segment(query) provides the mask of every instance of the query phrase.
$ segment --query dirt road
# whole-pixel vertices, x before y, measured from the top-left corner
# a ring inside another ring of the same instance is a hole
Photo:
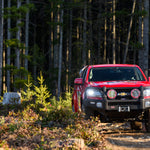
[[[106,140],[106,146],[108,150],[150,150],[150,133],[147,133],[144,129],[141,131],[139,131],[131,130],[130,124],[128,123],[102,123],[100,126],[102,127],[102,131],[104,132]]]

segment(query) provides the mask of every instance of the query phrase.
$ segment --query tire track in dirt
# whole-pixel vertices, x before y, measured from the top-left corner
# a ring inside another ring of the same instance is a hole
[[[141,131],[131,130],[130,124],[126,122],[127,123],[102,123],[100,124],[101,130],[105,135],[106,143],[106,148],[109,150],[140,150],[150,150],[150,133],[148,133],[144,130],[144,126],[143,129]]]

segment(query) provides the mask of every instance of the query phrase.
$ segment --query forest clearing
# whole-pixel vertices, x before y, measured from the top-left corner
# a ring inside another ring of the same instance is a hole
[[[26,90],[21,90],[21,105],[18,101],[18,98],[13,98],[9,104],[3,104],[4,100],[4,97],[1,97],[0,110],[0,148],[6,150],[4,149],[17,150],[29,150],[36,149],[34,150],[63,149],[84,149],[89,149],[108,150],[112,149],[119,150],[126,150],[130,149],[134,150],[141,149],[150,149],[150,133],[146,133],[145,124],[142,124],[142,130],[131,130],[131,126],[129,122],[117,123],[118,122],[106,123],[102,123],[99,117],[92,117],[89,119],[85,119],[85,114],[82,112],[76,112],[76,113],[72,111],[72,93],[66,92],[64,96],[58,101],[56,97],[52,96],[44,82],[42,74],[38,77],[38,83],[35,87],[32,83],[29,77],[28,79],[28,83],[24,85],[26,86]]]
[[[146,132],[144,124],[141,131],[131,130],[131,126],[128,122],[118,123],[101,123],[99,117],[92,117],[88,120],[83,116],[86,114],[80,113],[76,113],[72,112],[71,102],[72,102],[72,93],[65,93],[64,98],[60,98],[60,101],[56,101],[56,97],[49,97],[51,95],[46,87],[43,82],[43,76],[38,77],[39,85],[33,88],[33,86],[28,78],[28,84],[26,84],[27,90],[22,92],[21,100],[21,104],[7,104],[3,105],[1,101],[0,106],[0,149],[3,150],[9,149],[12,150],[30,150],[34,149],[38,150],[59,149],[84,149],[89,149],[108,150],[112,149],[119,150],[126,150],[131,149],[135,150],[139,149],[150,149],[150,134]],[[49,99],[47,102],[47,97]]]
[[[149,38],[150,30],[149,0],[122,0],[120,1],[114,0],[23,0],[0,0],[0,99],[0,149],[22,150],[68,149],[88,149],[125,150],[150,149],[150,134],[146,132],[144,128],[140,131],[131,130],[129,123],[101,123],[99,118],[95,117],[88,120],[84,119],[84,114],[72,112],[72,96],[74,88],[74,79],[79,77],[79,70],[87,65],[106,64],[138,64],[145,74],[147,81],[150,72],[149,53],[150,38]],[[2,104],[3,95],[8,92],[17,92],[21,93],[21,104]],[[138,98],[142,96],[137,88],[131,95],[138,94]],[[147,95],[147,106],[150,106],[150,97]],[[124,107],[120,106],[121,111],[124,109],[130,111],[129,107]],[[124,98],[125,93],[121,91],[120,97]],[[145,90],[145,94],[149,93],[150,88]],[[101,103],[99,103],[98,107],[102,107]],[[110,96],[112,91],[110,88]],[[150,128],[149,120],[148,124]]]
[[[5,107],[0,106],[1,111],[0,116],[0,150],[22,150],[41,149],[46,150],[50,149],[54,150],[61,149],[81,149],[110,150],[138,150],[139,148],[145,150],[150,149],[150,134],[143,131],[136,131],[131,130],[130,126],[127,122],[121,123],[102,123],[97,119],[86,120],[83,118],[83,114],[78,115],[69,113],[69,111],[64,109],[57,109],[51,114],[56,120],[46,118],[42,120],[38,120],[38,114],[31,109],[30,110],[24,109],[22,112],[19,107],[17,113],[15,109],[11,110],[13,106]]]

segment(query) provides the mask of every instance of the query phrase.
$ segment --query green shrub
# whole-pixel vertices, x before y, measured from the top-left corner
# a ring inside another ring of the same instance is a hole
[[[29,83],[25,84],[27,89],[26,91],[21,91],[22,95],[22,101],[24,105],[28,105],[27,104],[37,112],[39,113],[46,110],[47,105],[51,104],[50,103],[46,101],[51,95],[46,85],[44,85],[44,80],[42,74],[43,73],[40,73],[40,77],[36,78],[38,79],[38,84],[37,86],[33,85],[31,81],[30,80],[30,76],[28,76],[28,82]]]
[[[50,103],[51,104],[47,105],[47,112],[43,119],[44,124],[48,124],[50,121],[54,121],[52,122],[58,125],[56,126],[65,126],[72,123],[74,120],[76,116],[76,114],[72,112],[71,107],[71,102],[69,98],[67,99],[62,99],[61,97],[59,101],[56,100],[56,97],[52,97],[54,98],[50,99]]]

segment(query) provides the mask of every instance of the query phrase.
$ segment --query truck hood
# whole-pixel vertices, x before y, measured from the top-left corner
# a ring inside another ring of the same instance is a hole
[[[96,87],[101,87],[101,88],[105,86],[106,88],[110,88],[113,87],[111,88],[120,87],[136,87],[145,86],[143,87],[148,86],[150,86],[150,83],[147,81],[106,81],[108,82],[104,81],[106,82],[91,82],[90,81],[89,86]]]

